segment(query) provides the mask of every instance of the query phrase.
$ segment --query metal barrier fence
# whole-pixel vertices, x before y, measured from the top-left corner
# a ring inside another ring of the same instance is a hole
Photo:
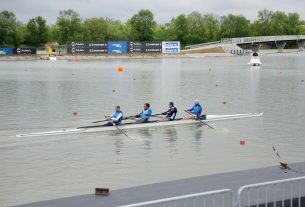
[[[221,190],[213,191],[200,193],[192,194],[181,196],[168,198],[157,200],[139,203],[121,206],[119,207],[156,207],[160,206],[165,207],[216,207],[232,207],[234,204],[234,200],[233,191],[229,189],[223,189]]]
[[[233,191],[229,189],[225,189],[219,190],[186,195],[139,203],[121,206],[119,207],[191,207],[260,207],[305,207],[305,177],[300,177],[281,180],[273,181],[242,186],[238,191],[235,204],[234,199]]]
[[[186,46],[185,48],[189,50],[190,49],[194,49],[203,47],[207,46],[214,45],[221,43],[220,41],[217,41],[213,42],[209,42],[200,44],[190,45]]]
[[[305,176],[303,177],[293,178],[287,179],[268,182],[260,183],[249,185],[244,186],[239,189],[237,196],[237,207],[244,207],[246,206],[251,207],[268,207],[301,207],[305,206]]]

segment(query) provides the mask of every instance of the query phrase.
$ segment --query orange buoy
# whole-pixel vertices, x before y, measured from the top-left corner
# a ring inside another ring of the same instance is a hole
[[[240,140],[240,145],[245,145],[245,140],[243,139]]]
[[[118,67],[117,71],[119,72],[117,73],[122,73],[123,71],[123,67],[121,65],[120,67]]]

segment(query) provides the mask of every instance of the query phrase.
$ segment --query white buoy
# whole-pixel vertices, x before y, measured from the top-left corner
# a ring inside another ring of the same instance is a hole
[[[258,66],[262,65],[262,64],[259,58],[258,53],[254,52],[251,58],[249,63],[247,64],[253,66]]]

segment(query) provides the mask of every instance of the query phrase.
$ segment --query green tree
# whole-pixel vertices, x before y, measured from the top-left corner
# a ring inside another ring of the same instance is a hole
[[[59,42],[60,40],[60,34],[59,27],[56,25],[51,25],[47,28],[49,28],[49,33],[48,31],[49,36],[48,37],[48,41],[53,42]]]
[[[287,20],[286,34],[289,35],[296,35],[300,34],[301,28],[302,23],[301,22],[300,17],[298,13],[288,13]]]
[[[0,13],[0,46],[2,47],[8,45],[15,45],[16,41],[15,40],[16,30],[19,24],[17,21],[14,13],[9,11],[8,11],[5,10]]]
[[[272,22],[273,14],[275,12],[265,9],[258,11],[258,20],[254,21],[252,25],[254,35],[261,36],[268,36],[272,34],[271,26]]]
[[[285,12],[279,11],[277,11],[273,14],[270,27],[272,32],[271,36],[272,35],[285,35],[286,33],[286,31],[288,19],[287,14],[286,16]]]
[[[174,26],[172,22],[168,22],[170,23],[166,23],[163,25],[156,25],[158,26],[154,27],[153,34],[153,40],[158,41],[168,41],[179,40],[176,35]]]
[[[241,15],[237,15],[229,14],[229,15],[221,17],[221,24],[220,29],[221,37],[224,38],[242,37],[249,36],[251,32],[250,21],[246,19],[247,18]]]
[[[81,21],[79,14],[74,11],[70,9],[68,10],[64,10],[60,11],[59,17],[57,19],[57,23],[59,34],[59,39],[61,43],[65,43],[67,41],[73,41],[82,40],[84,39]]]
[[[127,24],[122,23],[121,21],[117,20],[108,19],[108,24],[109,24],[107,32],[108,33],[107,40],[112,41],[124,41],[135,40],[136,38],[134,31],[132,26]],[[133,30],[134,32],[132,32]]]
[[[198,12],[191,12],[187,17],[187,30],[186,41],[184,41],[188,44],[194,44],[206,42],[206,33],[205,22],[202,15]]]
[[[144,41],[149,41],[153,39],[153,29],[156,25],[156,22],[154,21],[154,17],[153,13],[149,10],[144,10],[142,9],[129,20],[129,22],[133,27],[137,33],[138,37],[139,40]]]
[[[85,20],[83,24],[84,26],[85,36],[85,40],[90,41],[105,41],[105,40],[107,36],[107,30],[109,29],[109,25],[107,21],[103,18],[94,18],[96,17]]]
[[[189,32],[188,29],[188,21],[186,16],[182,14],[178,16],[177,17],[172,19],[173,30],[174,34],[175,32],[176,40],[180,41],[183,45],[187,43],[187,37]]]
[[[217,15],[211,14],[207,14],[203,17],[205,22],[206,32],[207,38],[206,36],[207,41],[216,41],[220,39],[220,28],[219,17]]]
[[[29,20],[26,27],[27,29],[27,33],[25,41],[29,44],[32,45],[37,46],[46,43],[48,40],[48,28],[46,24],[46,20],[40,16],[39,16]]]

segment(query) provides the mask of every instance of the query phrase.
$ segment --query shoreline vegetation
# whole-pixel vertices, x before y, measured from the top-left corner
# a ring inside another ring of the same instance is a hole
[[[305,34],[305,21],[301,19],[299,14],[295,12],[287,13],[283,11],[273,11],[265,9],[258,11],[257,19],[251,21],[245,16],[241,14],[230,14],[222,16],[211,13],[202,13],[195,11],[188,14],[181,14],[172,18],[169,22],[163,24],[159,24],[155,21],[154,14],[149,10],[143,9],[131,17],[125,22],[107,17],[101,17],[83,18],[76,11],[70,10],[61,10],[54,25],[48,25],[46,19],[41,16],[30,18],[27,23],[20,23],[12,11],[5,11],[0,12],[0,47],[34,47],[38,49],[59,48],[64,49],[66,41],[99,41],[103,42],[112,41],[180,41],[182,48],[187,45],[218,41],[223,38],[228,38],[254,36],[293,35],[300,35]],[[290,47],[288,42],[286,47]]]

